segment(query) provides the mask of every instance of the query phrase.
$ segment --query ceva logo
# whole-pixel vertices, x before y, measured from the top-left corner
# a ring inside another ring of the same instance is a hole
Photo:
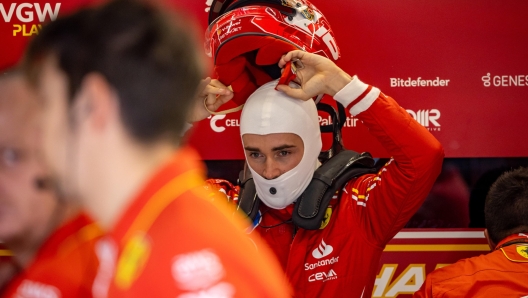
[[[331,270],[327,272],[321,272],[315,273],[309,276],[308,281],[310,282],[321,281],[325,282],[330,280],[334,280],[338,278],[337,274],[336,273],[333,269],[329,269]]]
[[[317,248],[313,250],[312,255],[314,258],[319,259],[320,259],[327,256],[332,253],[333,249],[334,248],[330,245],[327,245],[324,241],[322,238],[321,243]]]

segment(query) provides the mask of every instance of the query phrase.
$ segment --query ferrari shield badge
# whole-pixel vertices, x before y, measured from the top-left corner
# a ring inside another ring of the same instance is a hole
[[[528,259],[528,245],[518,245],[516,248],[517,253],[521,256],[527,259]]]
[[[330,220],[332,213],[332,208],[331,206],[327,208],[323,219],[321,223],[320,229],[324,229],[328,224]]]

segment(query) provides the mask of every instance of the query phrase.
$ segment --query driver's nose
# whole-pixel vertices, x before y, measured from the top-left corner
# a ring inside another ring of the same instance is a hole
[[[271,159],[267,159],[265,165],[263,172],[261,175],[266,179],[271,180],[276,178],[280,176],[281,174],[281,172],[279,168],[277,163]]]

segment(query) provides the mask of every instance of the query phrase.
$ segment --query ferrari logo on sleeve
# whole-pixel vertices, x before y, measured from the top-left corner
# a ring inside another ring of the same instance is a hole
[[[518,245],[516,248],[518,254],[523,257],[527,259],[528,259],[528,245]]]
[[[520,244],[515,246],[515,250],[511,249],[507,249],[508,247],[505,248],[501,247],[500,249],[503,253],[505,257],[509,260],[513,262],[528,263],[528,245],[526,244]]]
[[[151,244],[145,233],[136,233],[126,244],[120,257],[117,264],[117,268],[115,278],[115,284],[122,289],[128,289],[141,273],[150,255],[151,249]]]

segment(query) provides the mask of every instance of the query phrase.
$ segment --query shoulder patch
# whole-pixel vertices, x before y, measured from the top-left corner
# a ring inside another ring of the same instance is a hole
[[[515,262],[528,263],[528,244],[520,244],[516,245],[512,245],[508,247],[500,248],[505,257],[509,260],[513,262]]]
[[[528,259],[528,245],[517,245],[516,248],[517,253],[521,256],[527,259]]]

